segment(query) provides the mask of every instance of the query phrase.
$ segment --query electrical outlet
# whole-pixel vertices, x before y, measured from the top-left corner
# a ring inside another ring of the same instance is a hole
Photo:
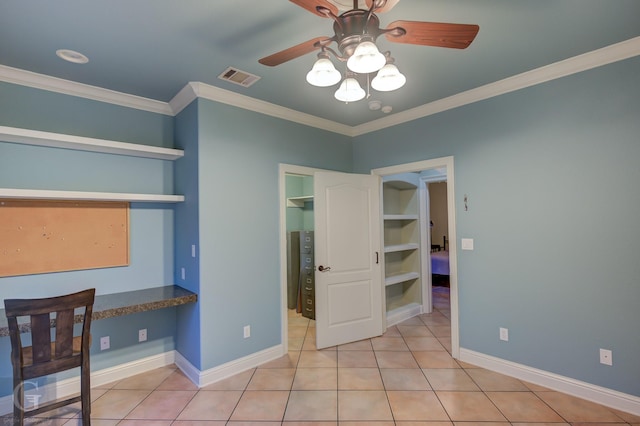
[[[600,349],[600,363],[605,365],[612,366],[612,351],[610,350],[604,349]]]
[[[508,329],[506,328],[500,327],[499,332],[499,336],[500,340],[504,341],[508,341],[509,339]]]
[[[147,329],[140,329],[139,332],[138,336],[138,340],[139,342],[143,342],[147,340]]]
[[[243,334],[244,338],[249,338],[251,333],[250,326],[251,325],[246,325],[245,327],[244,325]]]
[[[100,338],[100,350],[106,350],[110,348],[110,338],[109,336],[105,336]]]
[[[181,269],[181,279],[184,280],[185,280],[186,274],[185,268],[183,266]]]

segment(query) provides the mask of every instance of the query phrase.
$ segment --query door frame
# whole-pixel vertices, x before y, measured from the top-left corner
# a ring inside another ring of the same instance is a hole
[[[384,176],[412,172],[419,172],[431,169],[439,169],[443,168],[446,170],[447,192],[447,204],[449,247],[450,291],[451,319],[451,343],[452,357],[458,360],[460,355],[459,334],[459,318],[458,295],[457,266],[457,245],[455,211],[454,156],[438,158],[385,167],[370,170],[372,174],[376,174],[382,177]]]
[[[279,233],[280,255],[281,307],[281,339],[282,355],[288,354],[288,309],[284,309],[288,306],[287,299],[287,255],[286,250],[287,246],[286,211],[286,174],[293,174],[307,176],[313,176],[315,172],[338,172],[333,170],[322,169],[281,163],[279,166],[279,200],[280,226]]]
[[[431,220],[430,213],[431,203],[428,185],[428,179],[421,177],[419,180],[419,199],[420,207],[419,211],[420,229],[420,239],[422,248],[421,253],[421,274],[423,295],[422,300],[423,313],[431,313],[433,309],[432,284],[432,275],[430,257],[432,237],[432,231],[429,224]],[[425,247],[429,247],[428,251]]]
[[[431,313],[433,310],[433,299],[432,290],[433,278],[431,269],[430,248],[433,239],[431,227],[426,225],[431,221],[431,194],[429,188],[429,183],[447,182],[446,171],[443,175],[424,176],[419,179],[420,191],[421,198],[420,199],[421,206],[426,207],[420,210],[420,220],[425,226],[421,226],[421,240],[429,246],[429,250],[422,250],[421,262],[423,274],[423,287],[426,292],[426,300],[423,300],[423,309],[425,313]],[[427,273],[427,278],[424,277],[425,270]]]

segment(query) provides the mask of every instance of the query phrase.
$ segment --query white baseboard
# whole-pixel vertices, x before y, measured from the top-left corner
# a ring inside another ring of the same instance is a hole
[[[284,349],[282,345],[272,347],[202,372],[193,366],[189,361],[176,351],[172,351],[93,372],[91,376],[91,385],[94,387],[117,381],[138,374],[175,363],[193,383],[202,387],[255,367],[278,358],[284,355]],[[80,386],[80,376],[58,381],[40,388],[35,391],[27,391],[26,395],[32,394],[38,396],[40,403],[68,397],[78,393]],[[13,395],[0,397],[0,415],[11,413],[13,409]]]
[[[188,378],[199,387],[203,387],[260,365],[278,358],[284,355],[284,349],[282,345],[277,345],[272,347],[229,362],[202,372],[196,368],[183,356],[176,352],[175,359],[175,363]]]
[[[551,389],[636,415],[640,415],[640,398],[638,397],[527,366],[466,349],[460,348],[460,360],[481,367]],[[278,358],[284,355],[282,345],[278,345],[202,372],[196,368],[178,352],[172,351],[97,371],[91,374],[92,386],[98,386],[124,379],[131,376],[175,363],[193,383],[201,387],[211,384]],[[65,397],[78,393],[79,385],[79,376],[48,385],[38,390],[38,394],[45,397],[42,402]],[[13,399],[11,394],[0,398],[0,413],[5,414],[11,413],[13,409]]]
[[[597,403],[608,407],[640,416],[640,398],[635,396],[584,382],[527,366],[462,348],[460,348],[460,360],[475,365],[531,383]]]
[[[391,327],[400,323],[423,313],[422,305],[416,303],[412,303],[402,307],[391,310],[386,313],[386,323],[387,327]]]
[[[91,385],[94,387],[120,380],[141,373],[165,366],[174,364],[177,352],[172,351],[140,359],[127,363],[97,371],[91,373]],[[44,386],[34,391],[25,391],[26,395],[32,394],[38,396],[40,403],[68,397],[79,393],[80,385],[80,376],[58,381]],[[0,398],[0,413],[6,414],[13,412],[13,396],[9,395]],[[27,397],[24,401],[28,401]]]

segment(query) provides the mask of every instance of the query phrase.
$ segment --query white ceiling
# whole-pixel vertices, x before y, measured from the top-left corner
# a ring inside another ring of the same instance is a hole
[[[313,52],[275,67],[260,65],[258,59],[315,37],[333,35],[332,20],[317,16],[287,0],[252,1],[244,0],[55,0],[3,0],[0,6],[0,80],[10,72],[13,76],[23,70],[168,103],[188,82],[199,82],[346,126],[361,126],[385,117],[381,111],[369,111],[367,100],[346,104],[333,99],[334,88],[317,88],[306,83],[305,76],[317,57]],[[569,59],[629,40],[633,42],[632,56],[637,54],[640,32],[640,0],[401,0],[390,12],[378,14],[383,27],[396,20],[428,21],[479,24],[480,32],[469,48],[462,50],[389,43],[383,36],[377,40],[382,50],[389,50],[408,81],[404,87],[392,93],[371,92],[370,97],[394,108],[390,116],[401,113],[410,118],[412,111],[464,93],[478,94],[481,86],[504,91],[504,79],[534,70]],[[260,76],[260,80],[248,89],[216,78],[229,66]],[[65,62],[55,55],[57,49],[73,49],[86,55],[91,62],[81,65]],[[351,4],[348,0],[335,0],[340,3]],[[491,84],[503,80],[501,86]]]

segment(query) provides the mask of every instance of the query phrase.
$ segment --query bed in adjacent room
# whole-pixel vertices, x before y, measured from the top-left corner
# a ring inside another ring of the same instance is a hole
[[[430,253],[431,257],[431,270],[432,274],[441,275],[449,275],[449,251],[436,251]]]
[[[449,265],[449,252],[446,248],[447,244],[446,236],[444,239],[443,250],[439,245],[432,249],[430,254],[431,260],[431,272],[433,285],[440,285],[449,286],[449,281],[450,270]]]

